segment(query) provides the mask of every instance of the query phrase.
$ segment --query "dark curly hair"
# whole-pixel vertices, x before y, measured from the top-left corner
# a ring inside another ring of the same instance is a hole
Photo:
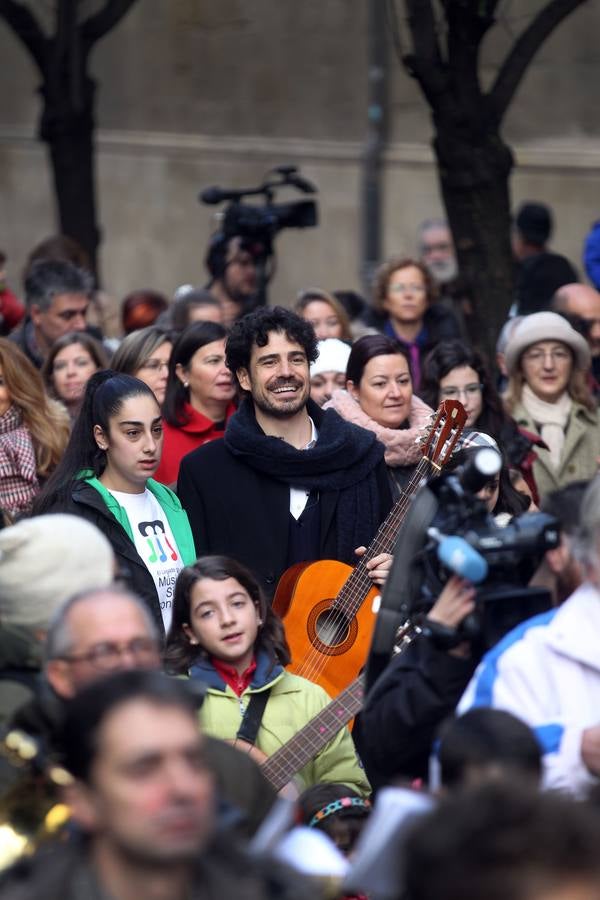
[[[197,645],[192,645],[185,633],[183,626],[190,622],[190,611],[191,593],[194,585],[204,579],[222,581],[233,577],[247,592],[258,611],[262,624],[259,628],[255,645],[256,652],[265,651],[273,661],[285,666],[289,664],[291,657],[282,622],[268,603],[255,578],[247,568],[235,560],[225,556],[213,555],[201,557],[192,565],[184,567],[179,574],[175,588],[171,626],[167,638],[164,660],[166,670],[172,674],[187,674],[190,667],[205,652]]]
[[[249,369],[253,346],[264,347],[268,342],[270,332],[284,333],[288,339],[300,345],[304,349],[309,364],[315,361],[318,355],[317,339],[312,325],[297,314],[279,306],[274,307],[262,307],[248,314],[233,324],[227,340],[226,349],[226,364],[235,376],[240,369]]]

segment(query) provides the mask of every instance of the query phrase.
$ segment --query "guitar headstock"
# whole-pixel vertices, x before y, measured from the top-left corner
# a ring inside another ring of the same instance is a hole
[[[467,414],[462,404],[458,400],[445,399],[439,406],[429,427],[426,431],[421,443],[421,450],[424,456],[438,467],[443,467],[450,458],[467,420]]]

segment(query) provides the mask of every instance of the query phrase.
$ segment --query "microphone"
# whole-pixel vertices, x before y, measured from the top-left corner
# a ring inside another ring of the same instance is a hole
[[[438,558],[443,565],[459,576],[475,584],[481,583],[488,575],[488,564],[484,557],[463,538],[456,536],[443,536],[439,542],[437,548]]]

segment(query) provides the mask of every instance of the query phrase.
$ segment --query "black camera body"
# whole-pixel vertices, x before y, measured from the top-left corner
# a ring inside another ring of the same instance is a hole
[[[281,230],[285,228],[304,228],[317,226],[317,209],[316,204],[312,199],[287,203],[277,204],[268,204],[260,206],[238,202],[231,202],[225,212],[223,220],[222,230],[225,237],[239,236],[250,241],[259,241],[267,247],[271,247],[273,237]]]
[[[468,465],[461,470],[445,471],[421,487],[413,500],[398,536],[393,562],[382,596],[367,664],[366,683],[368,691],[387,665],[400,633],[424,633],[441,649],[451,649],[466,640],[470,641],[473,655],[480,656],[520,623],[551,608],[551,597],[548,590],[526,586],[546,552],[560,543],[558,521],[545,513],[523,513],[502,527],[488,511],[485,502],[476,495],[490,477],[473,477],[472,468]],[[475,610],[455,630],[429,621],[426,616],[453,572],[477,584]]]
[[[476,610],[463,621],[450,645],[465,639],[481,644],[481,650],[487,650],[522,621],[547,610],[552,603],[548,590],[527,586],[547,550],[557,547],[560,539],[558,522],[554,517],[542,512],[524,513],[511,519],[506,525],[500,525],[488,510],[484,501],[464,488],[459,474],[454,472],[442,475],[429,483],[428,488],[438,499],[438,508],[428,530],[429,538],[423,547],[421,597],[415,600],[415,612],[422,612],[429,609],[453,571],[469,579],[469,565],[448,568],[444,561],[440,536],[449,535],[463,539],[485,563],[488,572],[476,591]]]
[[[222,218],[220,230],[212,235],[205,262],[212,279],[222,278],[226,268],[229,244],[233,237],[241,238],[241,246],[255,258],[259,274],[259,303],[266,304],[266,287],[272,275],[273,266],[267,265],[274,255],[274,239],[281,230],[288,228],[302,229],[316,226],[318,222],[317,203],[313,200],[303,200],[281,203],[274,203],[275,193],[279,188],[291,187],[304,193],[313,194],[317,190],[309,181],[299,175],[295,166],[280,166],[273,170],[273,176],[257,187],[237,189],[207,188],[199,194],[199,201],[211,205],[227,202]],[[260,196],[265,200],[262,205],[243,202],[249,196]]]

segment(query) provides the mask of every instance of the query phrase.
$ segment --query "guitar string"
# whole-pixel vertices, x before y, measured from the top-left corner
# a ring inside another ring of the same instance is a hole
[[[366,563],[389,545],[391,536],[395,535],[408,507],[411,497],[410,490],[413,486],[411,481],[406,492],[397,502],[386,521],[372,542],[369,553],[362,557],[358,565],[348,577],[330,610],[334,610],[328,623],[334,635],[339,627],[347,626],[364,601],[365,596],[373,586],[366,569]],[[320,675],[331,657],[314,646],[301,667],[299,674],[314,680]],[[417,484],[422,479],[420,474],[413,479]]]
[[[270,781],[282,782],[281,787],[314,757],[319,750],[333,739],[359,709],[362,704],[363,692],[362,678],[358,678],[336,699],[331,701],[297,733],[270,756],[262,766],[263,772]],[[328,740],[323,744],[323,729],[328,732]],[[291,765],[296,768],[290,772]],[[341,708],[342,715],[338,715]]]
[[[371,545],[369,552],[363,557],[365,561],[362,566],[358,565],[342,588],[334,603],[333,610],[341,610],[342,622],[351,620],[363,604],[365,596],[374,585],[368,575],[365,564],[369,560],[382,551],[390,551],[396,538],[402,522],[416,489],[420,484],[432,462],[429,457],[424,457],[420,462],[405,492],[404,496],[394,509],[392,514],[380,529]],[[439,455],[441,457],[445,449],[447,453],[452,449],[460,433],[451,428]],[[339,616],[334,616],[334,624],[339,624]]]
[[[265,774],[270,773],[271,778],[283,787],[282,779],[288,780],[290,764],[297,766],[292,775],[309,762],[315,752],[322,748],[322,729],[331,730],[330,741],[335,736],[340,719],[340,708],[348,718],[340,727],[344,727],[349,718],[356,713],[356,700],[362,699],[362,677],[360,676],[321,712],[327,713],[322,718],[314,717],[320,721],[311,720],[293,739],[290,746],[283,745],[264,765]],[[346,588],[353,605],[357,602],[356,592],[361,590],[361,576],[367,587],[372,586],[366,572],[366,563],[389,544],[384,542],[384,532],[390,532],[396,524],[396,519],[400,517],[399,526],[402,520],[412,498],[415,488],[414,481],[417,487],[423,476],[418,472],[421,465],[426,469],[430,460],[425,456],[419,463],[406,491],[393,508],[388,518],[378,531],[366,554],[361,559],[362,567],[352,583],[353,576],[359,569],[359,564],[352,572],[343,586],[336,600],[340,600]],[[461,426],[456,436],[451,428],[446,444],[450,443],[447,453],[452,451],[462,428]],[[364,601],[364,592],[358,599],[357,610]],[[295,744],[296,738],[301,738],[298,751]],[[327,663],[329,659],[325,654],[323,664]],[[356,699],[353,695],[358,690],[359,695]],[[431,430],[438,426],[437,421]]]
[[[391,549],[390,540],[394,540],[415,492],[426,472],[430,461],[427,457],[422,457],[407,487],[378,531],[367,552],[349,575],[332,606],[333,613],[329,624],[334,635],[338,628],[352,620],[354,616],[364,601],[366,594],[374,585],[367,573],[366,563],[387,548]],[[313,646],[297,673],[314,681],[319,676],[332,657]]]
[[[357,704],[354,710],[346,711],[337,721],[326,724],[327,734],[326,741],[309,739],[301,751],[290,753],[286,752],[286,758],[279,760],[274,764],[264,763],[266,769],[264,773],[267,778],[278,790],[285,786],[291,779],[295,775],[311,762],[325,746],[333,740],[340,730],[346,726],[348,721],[359,711],[361,704]]]
[[[290,746],[284,745],[264,764],[268,778],[276,778],[284,784],[289,780],[290,776],[306,765],[326,744],[330,742],[360,708],[360,703],[356,701],[348,707],[341,708],[341,714],[328,712],[327,716],[319,719],[319,728],[328,733],[324,742],[322,732],[317,732],[312,728],[304,734],[297,733],[290,741]],[[331,701],[338,709],[340,708],[336,701]]]
[[[395,538],[414,494],[433,462],[429,456],[423,456],[411,478],[407,487],[378,531],[367,553],[363,556],[342,587],[332,607],[333,613],[330,624],[334,634],[337,628],[351,622],[362,605],[369,590],[374,586],[367,573],[366,563],[380,552],[391,550],[390,540]],[[317,680],[327,666],[332,657],[313,646],[297,673],[311,680]],[[447,457],[453,449],[460,432],[456,426],[449,429],[449,433],[441,447],[438,458],[442,457],[445,451]],[[432,431],[435,440],[435,432],[440,426],[441,420],[433,425]],[[438,443],[442,436],[440,431]]]
[[[373,585],[367,573],[366,563],[389,545],[390,537],[396,535],[414,493],[427,469],[427,458],[422,458],[405,491],[391,510],[389,515],[378,531],[369,549],[349,575],[332,606],[333,614],[330,620],[330,627],[333,631],[350,621],[364,600],[365,595]],[[314,680],[320,675],[331,657],[313,646],[298,673],[305,677]]]

